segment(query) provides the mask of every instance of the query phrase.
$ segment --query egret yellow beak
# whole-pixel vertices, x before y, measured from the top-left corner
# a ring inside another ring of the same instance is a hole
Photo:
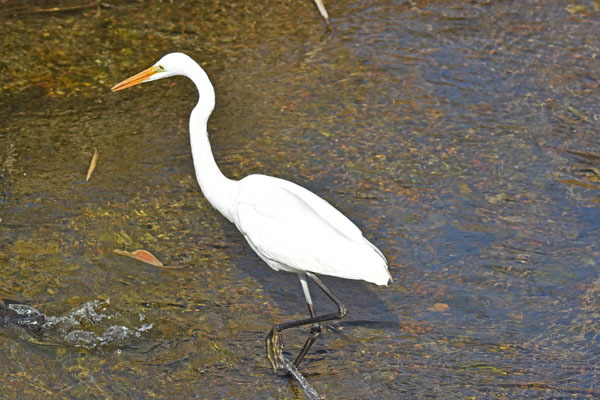
[[[112,87],[112,91],[114,92],[128,88],[143,82],[149,78],[156,73],[161,72],[160,68],[156,66],[153,66],[123,81]]]

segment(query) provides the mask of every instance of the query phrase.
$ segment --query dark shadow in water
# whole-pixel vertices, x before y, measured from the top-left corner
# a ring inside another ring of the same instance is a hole
[[[234,226],[224,221],[227,226],[223,229],[228,243],[239,243],[238,249],[224,248],[222,251],[235,253],[230,255],[234,265],[242,274],[250,277],[260,284],[265,293],[269,295],[271,301],[286,314],[290,314],[289,320],[293,319],[292,314],[300,312],[309,315],[299,279],[295,274],[281,271],[274,271],[253,252],[243,237]],[[399,325],[399,320],[377,293],[387,289],[383,286],[379,286],[363,281],[351,280],[323,275],[319,275],[324,284],[348,307],[348,314],[343,320],[325,325],[356,325],[360,320]],[[336,311],[336,307],[317,286],[309,282],[309,287],[317,315]],[[269,321],[274,324],[281,323],[286,321]],[[373,317],[372,321],[368,316]]]

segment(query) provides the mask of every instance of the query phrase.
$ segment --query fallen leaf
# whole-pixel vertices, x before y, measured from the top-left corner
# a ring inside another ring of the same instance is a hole
[[[123,256],[127,256],[157,267],[164,267],[163,263],[160,261],[153,255],[149,252],[145,250],[136,250],[132,252],[125,251],[117,249],[113,249],[113,253]]]
[[[94,153],[89,166],[86,178],[86,182],[89,181],[90,178],[96,166],[98,157],[98,152],[96,148],[94,149]]]
[[[167,269],[181,269],[186,267],[184,266],[166,266],[152,254],[145,250],[136,250],[132,252],[117,249],[113,249],[113,253],[118,255],[130,257],[146,263],[155,266]]]
[[[429,311],[442,312],[444,312],[450,309],[450,308],[447,304],[443,303],[435,303],[433,307],[428,308]]]

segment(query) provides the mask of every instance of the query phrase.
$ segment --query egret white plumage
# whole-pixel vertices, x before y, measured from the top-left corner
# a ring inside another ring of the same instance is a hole
[[[182,53],[171,53],[163,57],[154,65],[114,86],[112,90],[117,91],[142,83],[178,75],[186,76],[193,81],[199,91],[199,101],[191,113],[189,124],[191,148],[196,177],[203,194],[214,208],[237,227],[254,251],[275,271],[288,271],[298,275],[309,310],[310,318],[283,323],[273,327],[266,338],[267,357],[276,372],[280,372],[285,362],[280,332],[293,327],[312,325],[310,335],[293,363],[298,366],[319,334],[321,322],[343,318],[348,310],[315,274],[327,275],[349,279],[362,280],[385,286],[391,279],[385,258],[381,252],[363,236],[360,230],[349,219],[323,199],[304,188],[286,180],[264,175],[250,175],[238,181],[225,177],[218,167],[212,153],[207,130],[207,122],[214,108],[215,96],[213,87],[206,73],[194,60]],[[307,283],[307,277],[314,281],[317,285],[338,307],[338,312],[316,316]]]

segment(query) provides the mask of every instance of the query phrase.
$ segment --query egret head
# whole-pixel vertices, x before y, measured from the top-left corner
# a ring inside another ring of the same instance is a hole
[[[190,64],[191,58],[185,54],[181,53],[170,53],[161,58],[159,61],[149,68],[123,81],[112,87],[112,91],[119,91],[136,85],[140,83],[148,82],[173,76],[178,75],[185,75],[186,67]]]

